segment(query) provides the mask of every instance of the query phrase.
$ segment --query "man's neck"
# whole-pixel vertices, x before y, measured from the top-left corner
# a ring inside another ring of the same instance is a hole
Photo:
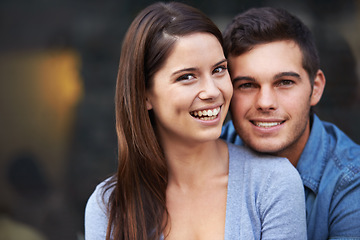
[[[303,134],[302,134],[298,140],[291,145],[287,147],[287,148],[281,151],[276,154],[278,156],[287,158],[296,169],[296,167],[298,162],[300,158],[308,140],[310,135],[310,125],[312,121],[309,118],[309,120]]]

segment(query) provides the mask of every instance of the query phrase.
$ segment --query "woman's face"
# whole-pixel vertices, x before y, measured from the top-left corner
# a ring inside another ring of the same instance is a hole
[[[162,143],[175,142],[178,144],[187,144],[192,145],[197,142],[202,142],[216,139],[220,136],[222,125],[227,113],[233,90],[230,78],[227,69],[227,62],[224,56],[222,47],[216,37],[211,34],[205,33],[195,33],[182,37],[178,38],[173,49],[165,62],[164,66],[154,75],[152,87],[146,93],[148,109],[154,111],[157,133]]]

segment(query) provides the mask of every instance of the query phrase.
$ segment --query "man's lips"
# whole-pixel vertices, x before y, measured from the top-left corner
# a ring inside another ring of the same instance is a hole
[[[265,121],[257,120],[259,121],[250,120],[250,122],[254,125],[258,127],[267,128],[269,128],[277,126],[282,124],[286,121],[285,120],[279,121]]]

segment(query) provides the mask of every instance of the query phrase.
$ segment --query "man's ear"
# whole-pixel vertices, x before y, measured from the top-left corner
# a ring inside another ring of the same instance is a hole
[[[315,106],[320,100],[321,98],[325,87],[326,81],[324,73],[320,70],[319,69],[315,77],[314,81],[312,94],[310,104],[311,106]]]

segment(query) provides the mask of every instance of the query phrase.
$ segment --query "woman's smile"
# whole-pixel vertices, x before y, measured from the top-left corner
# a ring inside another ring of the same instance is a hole
[[[212,120],[216,118],[220,112],[220,107],[215,107],[217,108],[209,109],[194,111],[190,112],[190,115],[201,120]]]

